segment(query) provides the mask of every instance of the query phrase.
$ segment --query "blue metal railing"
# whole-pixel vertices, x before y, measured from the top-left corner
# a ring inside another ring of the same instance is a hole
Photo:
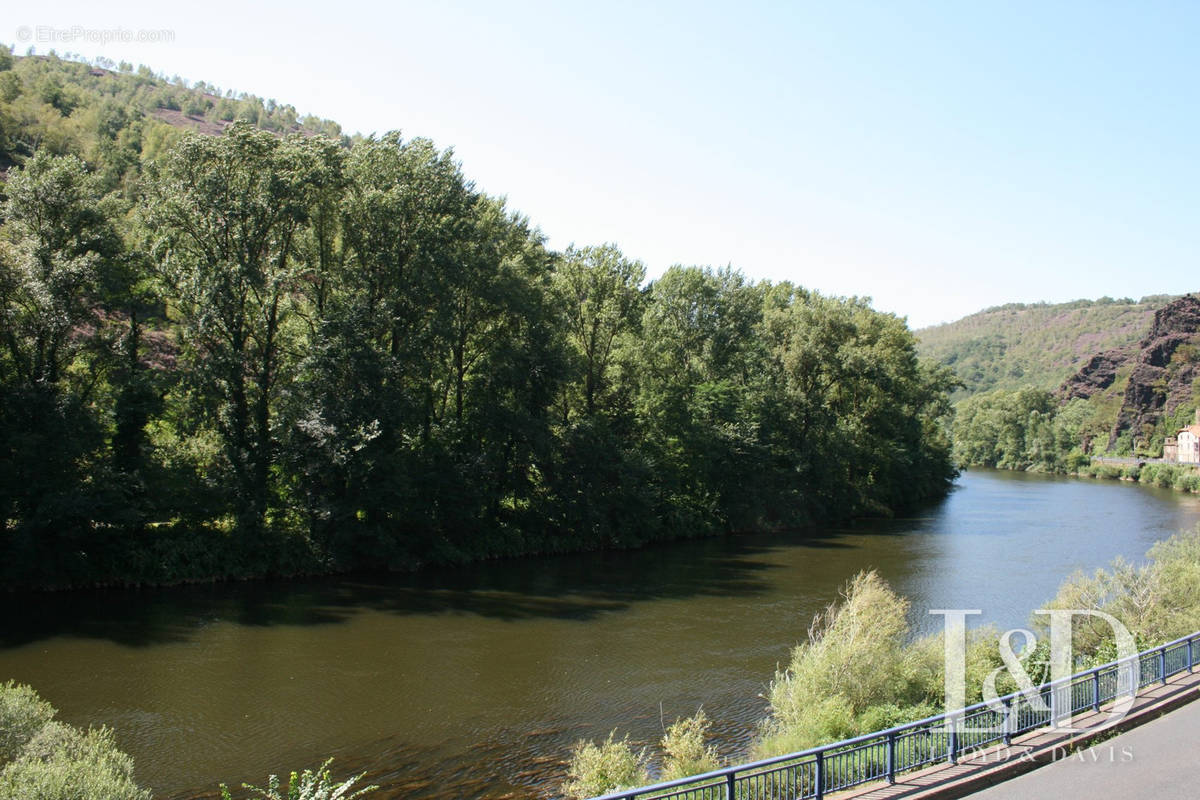
[[[795,753],[719,769],[704,774],[607,794],[594,800],[821,800],[827,794],[874,781],[894,782],[897,774],[935,763],[956,763],[959,757],[997,742],[1010,743],[1013,736],[1050,725],[1082,711],[1098,711],[1102,704],[1133,695],[1137,690],[1200,666],[1200,631],[1169,643],[1032,689],[903,725]]]

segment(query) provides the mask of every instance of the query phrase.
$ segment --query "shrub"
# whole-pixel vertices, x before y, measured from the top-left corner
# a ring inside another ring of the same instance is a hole
[[[859,726],[864,733],[884,730],[918,720],[936,715],[945,710],[941,707],[933,704],[925,704],[917,706],[902,706],[895,703],[882,703],[868,708],[859,716]]]
[[[645,751],[635,752],[627,737],[619,741],[615,740],[615,730],[602,745],[586,741],[578,742],[573,751],[567,779],[562,786],[563,793],[572,800],[582,800],[625,788],[635,787],[649,782]]]
[[[1174,484],[1174,488],[1180,491],[1195,492],[1200,491],[1200,475],[1193,470],[1181,470],[1175,478]]]
[[[661,742],[664,753],[662,780],[671,780],[709,772],[718,768],[719,764],[716,750],[711,746],[705,746],[705,739],[709,732],[710,722],[702,709],[691,717],[678,720],[668,728]]]
[[[1143,643],[1164,642],[1193,632],[1200,617],[1200,526],[1192,531],[1178,534],[1153,546],[1148,553],[1150,561],[1141,567],[1118,558],[1106,569],[1101,569],[1092,574],[1076,573],[1065,581],[1048,607],[1102,610],[1116,617]],[[1100,652],[1112,638],[1108,623],[1091,618],[1077,618],[1073,627],[1073,650],[1082,657],[1089,658]]]
[[[910,602],[896,594],[875,571],[859,573],[843,590],[843,603],[833,605],[814,619],[806,642],[794,648],[789,668],[777,672],[769,690],[770,708],[759,749],[764,756],[802,749],[856,733],[855,715],[883,699],[905,696],[910,672],[905,662],[904,643],[908,633],[906,621]]]
[[[1160,488],[1170,488],[1173,484],[1177,472],[1175,468],[1169,465],[1163,464],[1151,464],[1145,466],[1142,470],[1140,478],[1141,482],[1154,485]]]
[[[277,775],[269,775],[266,789],[243,783],[243,788],[250,789],[254,796],[266,800],[353,800],[377,789],[374,785],[360,788],[352,792],[353,785],[363,778],[365,773],[336,784],[332,782],[329,769],[332,759],[328,759],[317,771],[306,770],[298,775],[294,770],[290,775],[286,796],[280,792],[280,781]],[[223,783],[220,787],[222,800],[232,800],[232,795]]]
[[[0,764],[14,760],[26,745],[55,715],[55,710],[50,704],[40,698],[31,687],[11,681],[0,685]]]
[[[28,743],[19,757],[0,770],[0,800],[151,800],[150,792],[138,787],[133,778],[133,760],[117,748],[111,730],[104,727],[90,729],[84,732],[63,723],[51,721],[45,724]]]
[[[1065,464],[1067,472],[1083,472],[1091,466],[1091,457],[1078,451],[1073,451],[1066,457]]]

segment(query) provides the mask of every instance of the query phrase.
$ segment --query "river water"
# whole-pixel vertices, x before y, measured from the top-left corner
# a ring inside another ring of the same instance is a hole
[[[30,683],[74,725],[108,724],[135,760],[138,780],[164,798],[215,797],[218,782],[264,784],[267,774],[316,765],[333,755],[335,777],[368,770],[381,798],[541,797],[555,784],[574,740],[601,737],[614,728],[645,744],[657,740],[665,723],[703,707],[714,721],[723,756],[742,753],[765,707],[760,693],[818,611],[858,569],[875,568],[913,603],[913,624],[921,630],[937,629],[930,608],[978,608],[986,613],[971,620],[1019,627],[1070,571],[1100,567],[1119,555],[1139,561],[1152,543],[1200,523],[1200,498],[1141,486],[1004,472],[965,473],[949,497],[916,516],[785,534],[740,536],[663,545],[637,551],[494,562],[414,575],[5,597],[0,620],[0,678]]]

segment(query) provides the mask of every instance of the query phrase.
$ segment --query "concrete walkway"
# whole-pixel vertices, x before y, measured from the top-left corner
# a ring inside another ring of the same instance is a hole
[[[1200,753],[1200,703],[1193,703],[1098,745],[1065,756],[1055,763],[971,795],[972,800],[1020,800],[1043,797],[1113,798],[1195,798],[1200,792],[1197,782],[1196,766]]]
[[[1200,672],[1175,675],[1165,684],[1156,683],[1141,690],[1131,710],[1119,722],[1109,722],[1107,709],[1074,717],[1075,731],[1040,730],[1016,738],[1011,745],[990,747],[960,760],[958,764],[942,764],[898,776],[896,784],[871,784],[827,796],[833,800],[946,800],[968,796],[993,799],[1068,796],[1084,798],[1130,797],[1199,797],[1200,790],[1191,786],[1184,790],[1165,789],[1160,793],[1148,791],[1144,776],[1155,769],[1180,779],[1200,762],[1200,704],[1187,705],[1200,696]],[[1118,733],[1149,724],[1180,708],[1178,719],[1162,718],[1163,727],[1139,731],[1143,736],[1128,746],[1128,734],[1113,738]],[[1100,788],[1084,789],[1075,777],[1091,769]],[[1110,776],[1123,773],[1121,787],[1138,786],[1136,794],[1118,788]],[[1099,739],[1105,740],[1095,748],[1097,762],[1089,764],[1088,744]],[[1057,770],[1050,780],[1059,782],[1043,786],[1039,781],[1046,768]],[[1112,769],[1095,769],[1108,757],[1112,745]],[[1171,788],[1186,785],[1173,779],[1162,784]],[[1010,780],[1022,780],[1019,788],[1010,790]],[[1085,769],[1071,769],[1072,758]],[[1170,749],[1158,749],[1173,738]],[[1125,747],[1129,747],[1132,757],[1124,756]],[[1066,776],[1059,779],[1057,771],[1066,771]],[[1140,762],[1137,772],[1130,768]]]

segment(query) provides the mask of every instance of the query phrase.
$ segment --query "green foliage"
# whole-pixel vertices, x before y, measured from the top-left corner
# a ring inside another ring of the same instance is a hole
[[[646,765],[646,755],[644,751],[635,751],[627,738],[615,740],[615,731],[601,744],[585,741],[578,742],[573,750],[567,778],[562,787],[563,794],[571,800],[584,800],[622,789],[643,785],[649,782],[649,774]]]
[[[715,770],[720,766],[715,747],[704,744],[712,724],[701,708],[694,716],[677,720],[667,729],[662,739],[661,745],[663,752],[661,779],[665,781],[701,774]]]
[[[280,779],[275,775],[270,775],[266,789],[243,783],[243,787],[252,791],[252,796],[264,800],[351,800],[367,795],[379,787],[373,785],[353,790],[354,785],[364,777],[364,773],[341,782],[333,783],[328,769],[333,759],[329,759],[317,770],[305,770],[301,773],[291,772],[286,794],[280,790]],[[223,783],[220,788],[222,800],[233,800],[231,793]]]
[[[676,266],[645,286],[645,268],[611,244],[550,252],[532,223],[473,186],[449,150],[395,133],[352,141],[278,103],[157,79],[148,68],[107,72],[54,57],[25,57],[0,73],[0,113],[19,117],[2,156],[10,162],[0,242],[0,572],[11,583],[42,586],[113,582],[138,583],[356,568],[396,568],[571,549],[636,546],[649,541],[907,510],[946,491],[953,476],[947,427],[953,374],[918,358],[915,338],[902,321],[857,298],[828,298],[789,284],[753,283],[736,270]]]
[[[795,647],[788,669],[777,671],[770,687],[768,716],[763,722],[756,750],[763,757],[793,752],[932,716],[944,710],[945,648],[942,633],[913,640],[907,621],[909,604],[873,571],[858,574],[843,590],[843,600],[815,617],[806,641]],[[968,631],[966,662],[967,704],[981,700],[984,680],[1001,663],[995,645],[997,631],[989,628]]]
[[[330,141],[296,134],[283,139],[238,123],[221,137],[188,136],[151,174],[145,224],[160,235],[153,245],[164,287],[181,322],[185,366],[197,400],[223,438],[230,479],[228,486],[243,533],[256,537],[268,515],[278,443],[272,437],[273,412],[289,367],[285,360],[296,344],[292,322],[300,281],[310,267],[299,259],[294,246],[324,190],[341,182],[341,151]]]
[[[142,162],[160,152],[158,144],[178,127],[216,132],[233,118],[249,120],[261,128],[280,134],[302,132],[344,139],[337,123],[310,116],[299,118],[295,108],[247,94],[225,92],[201,82],[190,87],[154,74],[148,69],[111,71],[111,64],[89,64],[60,58],[56,55],[13,57],[6,46],[0,48],[0,164],[19,162],[41,149],[54,154],[74,154],[92,163],[102,163],[102,179],[111,188],[131,189]]]
[[[1070,414],[1059,414],[1053,396],[1048,392],[1031,388],[1024,388],[1012,392],[998,391],[973,396],[959,403],[954,420],[954,457],[962,465],[995,467],[1020,470],[1062,471],[1072,450],[1077,444],[1078,427],[1071,424]]]
[[[904,650],[909,602],[893,592],[874,571],[858,574],[843,591],[843,602],[833,605],[814,619],[806,641],[795,647],[788,668],[777,672],[769,690],[769,714],[758,749],[762,755],[777,755],[852,736],[859,731],[859,716],[875,703],[884,699],[893,702],[905,691],[905,667]]]
[[[132,759],[118,749],[110,729],[103,727],[82,731],[52,719],[56,711],[29,687],[11,681],[0,686],[0,800],[150,800],[151,792],[139,788],[134,780]]]
[[[0,765],[16,758],[28,743],[55,715],[55,711],[51,705],[40,698],[31,687],[11,680],[0,686]]]
[[[645,276],[643,264],[627,260],[614,244],[580,249],[568,248],[555,270],[554,287],[565,316],[567,336],[580,363],[578,368],[583,374],[581,413],[592,416],[599,410],[610,410],[605,400],[612,380],[611,373],[614,359],[635,329],[641,297],[640,286]],[[563,420],[569,420],[572,415],[570,398],[564,397]]]
[[[1095,609],[1111,614],[1123,623],[1144,647],[1165,642],[1194,632],[1200,609],[1200,526],[1192,531],[1178,534],[1153,546],[1148,553],[1149,561],[1139,566],[1118,558],[1106,569],[1100,569],[1092,574],[1076,573],[1065,580],[1049,608]],[[1089,618],[1081,618],[1075,622],[1073,648],[1078,657],[1102,663],[1111,653],[1112,633],[1106,622]]]

